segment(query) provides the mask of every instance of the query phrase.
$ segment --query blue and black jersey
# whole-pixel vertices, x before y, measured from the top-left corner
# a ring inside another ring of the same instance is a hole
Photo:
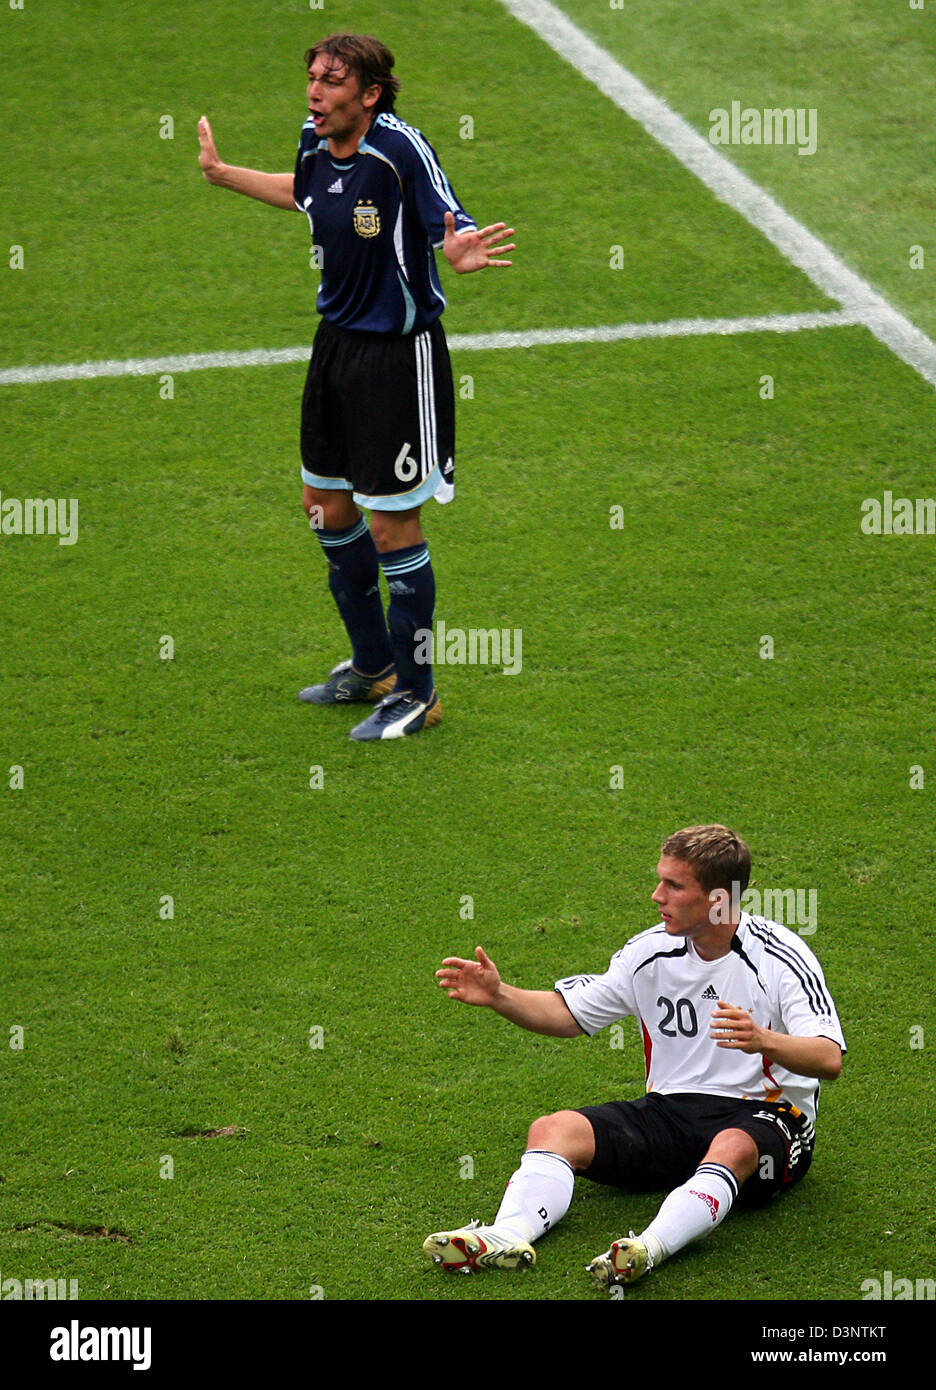
[[[446,306],[433,253],[444,242],[444,214],[451,210],[458,232],[476,227],[460,205],[426,137],[391,113],[378,114],[353,156],[337,160],[329,151],[327,140],[318,138],[312,120],[306,121],[301,134],[294,178],[295,205],[308,215],[314,243],[321,251],[323,273],[316,306],[326,320],[340,328],[399,336],[422,331],[438,319]]]

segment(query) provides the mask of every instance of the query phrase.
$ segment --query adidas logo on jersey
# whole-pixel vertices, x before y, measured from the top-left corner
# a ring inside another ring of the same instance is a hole
[[[718,993],[711,984],[702,994],[700,998],[707,1000],[713,1000],[717,1002],[719,998]]]
[[[327,190],[330,193],[339,194],[344,191],[342,179],[340,176]]]

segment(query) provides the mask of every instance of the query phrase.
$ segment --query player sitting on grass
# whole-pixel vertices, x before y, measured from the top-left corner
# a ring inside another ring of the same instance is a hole
[[[663,844],[652,901],[660,908],[661,923],[627,941],[603,975],[577,975],[558,981],[553,991],[530,991],[507,985],[480,946],[474,961],[448,957],[436,977],[451,999],[490,1008],[525,1029],[562,1038],[592,1033],[631,1014],[641,1022],[648,1093],[638,1099],[560,1111],[537,1119],[529,1130],[528,1145],[491,1225],[477,1224],[429,1236],[423,1247],[429,1257],[450,1271],[533,1265],[533,1243],[564,1216],[572,1198],[575,1176],[634,1190],[671,1189],[653,1221],[639,1234],[617,1240],[586,1268],[602,1284],[628,1284],[719,1225],[735,1203],[762,1204],[791,1187],[806,1173],[812,1158],[819,1080],[838,1076],[846,1044],[817,959],[794,931],[738,910],[750,876],[750,853],[743,840],[720,824],[679,830]]]

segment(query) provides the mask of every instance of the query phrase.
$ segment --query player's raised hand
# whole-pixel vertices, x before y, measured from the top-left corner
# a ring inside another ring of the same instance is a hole
[[[451,266],[458,273],[465,273],[491,267],[511,266],[513,261],[495,258],[515,249],[515,243],[503,244],[515,231],[502,222],[481,229],[456,233],[454,213],[446,212],[443,253]]]
[[[498,970],[479,945],[475,951],[476,961],[465,960],[458,958],[447,958],[443,960],[442,967],[436,974],[440,987],[447,990],[449,997],[473,1005],[490,1006],[501,982]]]
[[[208,119],[203,116],[198,123],[198,133],[200,149],[199,154],[199,163],[205,177],[211,182],[215,182],[214,176],[221,167],[221,163]]]
[[[749,1053],[761,1052],[764,1046],[763,1031],[755,1023],[751,1014],[741,1008],[719,1000],[717,1009],[713,1012],[710,1035],[719,1047],[734,1049]]]

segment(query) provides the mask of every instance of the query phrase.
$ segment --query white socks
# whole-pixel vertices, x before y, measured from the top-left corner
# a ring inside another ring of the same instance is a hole
[[[506,1235],[531,1243],[544,1234],[564,1216],[570,1204],[574,1186],[574,1173],[569,1161],[554,1153],[531,1149],[522,1156],[519,1169],[511,1177],[492,1226]]]
[[[639,1237],[648,1245],[654,1265],[692,1241],[702,1238],[720,1224],[730,1210],[739,1190],[738,1180],[726,1166],[714,1163],[703,1163],[689,1181],[671,1192],[665,1199],[656,1216]]]
[[[686,1245],[709,1234],[728,1214],[739,1191],[738,1181],[730,1169],[718,1163],[703,1163],[688,1181],[666,1197],[656,1216],[639,1237],[647,1244],[654,1266]],[[498,1233],[529,1243],[533,1243],[559,1222],[568,1210],[574,1190],[574,1172],[569,1162],[558,1154],[531,1149],[522,1156],[519,1167],[510,1180],[492,1226]]]

